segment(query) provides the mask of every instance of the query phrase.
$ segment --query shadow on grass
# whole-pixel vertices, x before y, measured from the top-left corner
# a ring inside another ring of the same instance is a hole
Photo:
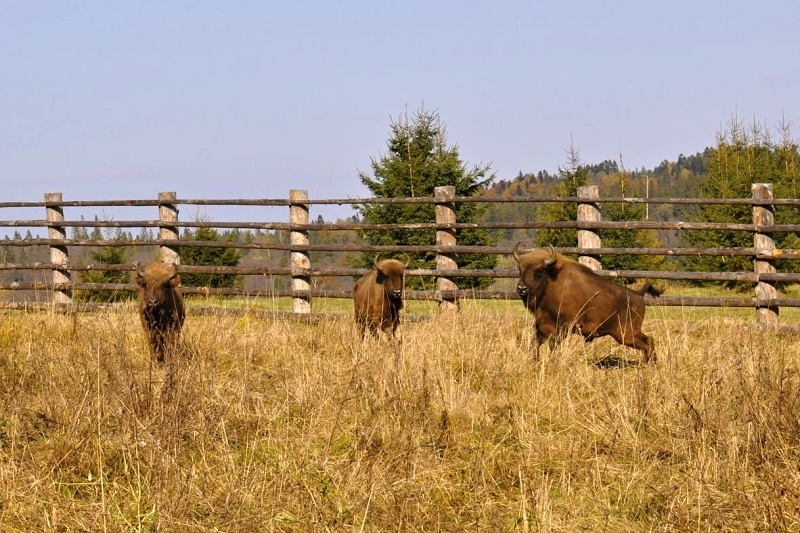
[[[641,361],[638,359],[627,359],[627,358],[612,354],[598,360],[593,363],[595,367],[602,368],[626,368],[640,365]]]

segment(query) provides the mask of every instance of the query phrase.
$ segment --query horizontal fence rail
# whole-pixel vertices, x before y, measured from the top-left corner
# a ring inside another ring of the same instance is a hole
[[[79,247],[114,247],[125,246],[132,247],[155,246],[226,248],[235,249],[322,252],[394,252],[477,253],[501,255],[511,255],[513,247],[468,246],[405,245],[334,245],[251,243],[242,243],[218,241],[189,241],[177,239],[158,239],[145,241],[133,240],[123,241],[52,239],[33,239],[26,241],[0,241],[0,246],[18,247],[49,246],[59,245]],[[599,248],[559,247],[557,251],[567,254],[604,255],[698,256],[743,256],[759,258],[795,260],[800,259],[800,249],[786,249],[760,250],[751,247],[733,248]]]
[[[557,248],[562,253],[580,256],[578,260],[610,278],[751,283],[756,286],[754,298],[688,298],[665,295],[657,299],[647,298],[648,305],[677,306],[740,307],[756,308],[760,321],[774,324],[779,307],[800,307],[799,299],[777,297],[775,283],[800,283],[800,274],[775,272],[775,260],[800,260],[800,250],[775,248],[770,236],[777,233],[800,232],[800,224],[775,224],[771,213],[775,206],[800,206],[800,199],[774,199],[769,184],[755,184],[752,198],[725,199],[597,197],[597,186],[582,187],[577,197],[455,197],[453,187],[439,187],[434,197],[385,198],[310,199],[306,191],[290,191],[289,199],[179,199],[174,192],[160,193],[158,199],[136,200],[63,200],[60,193],[48,193],[41,202],[0,202],[0,215],[4,208],[41,208],[44,219],[0,219],[0,228],[46,228],[47,238],[37,236],[0,240],[0,248],[32,253],[40,248],[49,250],[49,261],[4,261],[0,265],[0,275],[26,273],[41,276],[33,280],[0,279],[0,292],[34,291],[30,303],[71,304],[74,291],[136,292],[137,286],[131,283],[87,283],[78,278],[88,272],[134,272],[137,264],[73,263],[69,251],[123,247],[133,250],[150,247],[158,250],[162,261],[180,264],[180,249],[191,247],[288,254],[288,265],[278,267],[266,265],[228,267],[179,265],[180,274],[207,274],[289,279],[285,288],[266,287],[262,289],[182,287],[185,294],[249,297],[292,297],[296,313],[310,313],[313,297],[352,298],[351,289],[314,288],[311,281],[332,278],[355,278],[370,271],[362,268],[320,267],[310,263],[314,253],[356,254],[364,252],[437,254],[437,268],[407,270],[406,275],[433,279],[430,290],[406,290],[405,299],[439,301],[441,310],[452,309],[460,298],[517,300],[515,290],[458,290],[457,281],[464,278],[513,279],[519,275],[516,269],[500,268],[490,270],[458,269],[458,254],[489,254],[509,256],[513,246],[467,246],[456,243],[459,230],[511,230],[578,229],[578,246]],[[668,221],[602,221],[595,205],[602,203],[701,205],[741,205],[753,207],[753,223]],[[609,230],[687,231],[724,231],[753,233],[754,246],[730,248],[615,248],[601,247],[598,231]],[[596,258],[602,255],[752,257],[755,266],[753,272],[691,272],[683,271],[601,270]],[[354,221],[310,223],[310,206],[333,205],[382,205],[387,204],[428,204],[436,207],[436,221],[413,223],[371,224]],[[579,207],[579,220],[554,222],[529,220],[458,222],[453,207],[460,203],[557,203],[576,203]],[[436,232],[438,245],[317,244],[308,238],[316,232],[358,232],[397,230]],[[179,206],[261,207],[289,208],[288,221],[216,222],[212,220],[178,221]],[[71,208],[124,208],[128,207],[157,209],[158,219],[132,220],[68,220],[66,216]],[[251,232],[266,232],[281,237],[260,242],[189,240],[180,238],[180,230],[207,228]],[[130,239],[67,237],[67,229],[118,231],[129,228],[158,229],[158,237]],[[18,308],[27,304],[15,300],[0,302],[5,307]]]
[[[598,270],[597,275],[613,278],[638,278],[692,281],[731,281],[756,283],[760,281],[800,282],[800,273],[699,272],[625,270]],[[249,275],[262,275],[283,276],[300,275],[314,277],[355,277],[368,273],[370,269],[356,268],[327,268],[319,269],[289,268],[197,266],[183,265],[179,267],[179,273],[190,274]],[[477,278],[518,278],[519,272],[515,269],[452,269],[423,269],[411,268],[406,270],[406,276]],[[91,265],[69,267],[71,271],[80,272],[103,271],[116,272],[135,272],[137,265]],[[38,263],[20,264],[8,263],[0,265],[0,270],[51,270],[57,266],[49,263]],[[0,290],[8,290],[7,284],[0,283]],[[85,284],[84,290],[94,288],[93,284]],[[15,283],[14,288],[21,288],[23,284]]]
[[[308,224],[239,222],[180,222],[170,223],[158,221],[72,221],[56,222],[37,220],[18,220],[16,221],[0,221],[0,227],[63,227],[96,228],[127,228],[136,227],[159,228],[166,227],[299,231],[358,231],[377,230],[381,231],[403,229],[414,230],[463,229],[599,229],[652,230],[715,230],[736,231],[770,233],[797,231],[798,225],[774,225],[764,226],[752,224],[722,223],[618,221],[500,222],[462,223],[419,223],[373,224],[345,223]],[[81,245],[69,241],[69,245]]]

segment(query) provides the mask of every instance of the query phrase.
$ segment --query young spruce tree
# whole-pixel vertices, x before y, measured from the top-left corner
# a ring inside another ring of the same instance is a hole
[[[120,246],[107,246],[88,252],[93,261],[102,265],[119,265],[127,263],[131,253],[130,249],[121,244]],[[135,293],[121,291],[84,290],[75,292],[74,297],[78,302],[114,302],[130,300],[134,297]],[[80,277],[81,281],[88,283],[109,284],[126,284],[130,282],[130,273],[125,271],[104,271],[100,270],[94,271],[82,271]],[[124,239],[119,234],[114,240],[124,244]]]
[[[568,162],[566,167],[559,167],[558,172],[560,183],[554,187],[553,192],[558,197],[576,197],[578,188],[587,185],[588,167],[581,164],[578,150],[572,144],[567,151]],[[535,246],[539,248],[544,248],[551,245],[555,247],[577,247],[577,228],[546,228],[536,231]],[[542,208],[542,221],[577,221],[577,205],[569,202],[547,203]]]
[[[222,247],[194,247],[186,246],[181,248],[181,261],[183,265],[206,266],[217,266],[234,267],[238,265],[242,258],[242,254],[239,249]],[[221,274],[181,274],[182,284],[189,286],[215,288],[227,288],[240,287],[243,281],[241,276]],[[184,232],[183,240],[190,241],[221,241],[232,242],[236,240],[236,234],[231,232],[221,235],[216,229],[207,227],[199,227],[193,232],[188,230]]]
[[[572,144],[567,151],[567,166],[559,168],[559,176],[561,183],[554,188],[555,195],[562,197],[576,197],[578,188],[588,184],[589,166],[581,164],[578,152]],[[647,230],[607,229],[599,231],[602,246],[608,248],[645,248],[658,246],[660,243],[653,233]],[[599,258],[604,270],[658,270],[664,258],[632,255],[604,255]],[[541,248],[551,245],[555,247],[577,247],[577,228],[548,228],[537,231],[536,246]],[[645,212],[644,205],[625,204],[604,204],[601,209],[603,221],[619,221],[643,220]],[[577,221],[577,205],[569,202],[545,204],[542,219],[549,221]],[[627,173],[623,170],[619,173],[620,193],[624,196]],[[633,280],[623,279],[627,283]]]
[[[421,107],[410,120],[407,114],[391,124],[391,136],[387,142],[388,152],[377,159],[372,158],[372,175],[362,171],[358,173],[361,181],[377,198],[433,197],[437,186],[454,186],[456,196],[475,196],[483,194],[494,178],[494,174],[489,174],[491,165],[477,165],[469,169],[461,160],[458,147],[447,143],[445,126],[437,112],[427,112]],[[433,204],[389,204],[375,205],[365,204],[356,208],[365,223],[375,224],[435,222],[435,208]],[[436,242],[435,230],[398,229],[385,231],[364,231],[362,235],[371,245],[418,245],[433,246]],[[457,244],[467,246],[494,245],[497,240],[481,229],[457,230]],[[458,254],[456,260],[460,268],[479,269],[492,269],[496,263],[496,255]],[[410,258],[409,268],[435,269],[435,253],[410,253],[407,258],[401,253],[382,254],[381,258],[394,257],[404,262]],[[457,222],[477,222],[485,211],[485,207],[474,203],[460,203],[455,206]],[[492,280],[479,278],[456,278],[458,288],[480,288],[488,285]],[[350,259],[353,266],[370,269],[376,256],[375,252],[363,252],[360,257]],[[432,280],[406,277],[406,285],[411,288],[431,288]]]

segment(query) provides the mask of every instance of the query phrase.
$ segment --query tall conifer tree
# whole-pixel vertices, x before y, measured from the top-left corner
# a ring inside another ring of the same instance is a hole
[[[483,194],[494,178],[490,165],[478,165],[468,168],[461,160],[458,147],[447,143],[446,130],[437,112],[428,112],[421,107],[410,119],[407,113],[391,124],[391,135],[387,143],[388,152],[376,159],[372,159],[372,173],[358,172],[361,181],[377,198],[433,197],[437,186],[454,186],[456,196],[477,196]],[[435,222],[435,209],[433,204],[390,204],[375,205],[367,204],[356,207],[365,223],[374,224]],[[362,235],[371,245],[421,245],[432,246],[436,244],[435,230],[399,229],[395,230],[365,231]],[[494,245],[496,241],[483,229],[457,230],[456,238],[459,245],[478,246]],[[459,268],[492,269],[497,262],[494,255],[458,254],[457,261]],[[458,203],[455,207],[457,222],[477,222],[484,213],[486,207],[473,203]],[[409,253],[409,268],[435,268],[435,253]],[[461,278],[455,280],[460,288],[486,287],[492,280],[477,278]],[[360,257],[351,259],[352,265],[364,268],[371,267],[376,256],[375,252],[364,252]],[[432,281],[408,277],[405,284],[411,288],[431,287]],[[381,255],[383,259],[392,256],[405,261],[403,254],[394,253]]]
[[[579,187],[587,185],[588,167],[581,164],[579,151],[571,144],[567,152],[568,161],[566,167],[559,167],[558,172],[560,183],[553,188],[553,193],[559,197],[575,197]],[[547,228],[537,231],[535,242],[537,247],[546,247],[551,245],[555,247],[577,247],[577,228]],[[546,203],[541,211],[543,221],[572,221],[577,220],[577,205],[569,202]]]

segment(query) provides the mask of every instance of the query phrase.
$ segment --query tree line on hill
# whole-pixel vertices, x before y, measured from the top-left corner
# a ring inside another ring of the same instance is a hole
[[[790,124],[784,121],[778,124],[776,134],[758,123],[746,124],[735,115],[718,135],[714,146],[690,156],[680,155],[676,162],[664,161],[655,168],[627,171],[613,160],[591,165],[581,163],[577,150],[570,148],[565,166],[555,175],[543,171],[518,175],[514,180],[501,180],[486,192],[504,197],[523,196],[576,196],[578,187],[590,184],[599,186],[600,197],[719,198],[750,198],[753,183],[773,183],[774,198],[800,198],[800,155],[797,141],[792,137]],[[603,221],[633,221],[637,220],[752,223],[752,208],[748,205],[691,205],[669,204],[655,205],[602,203],[601,208]],[[627,247],[644,248],[661,246],[702,248],[751,247],[754,239],[750,233],[721,230],[693,231],[599,230],[603,247]],[[753,258],[738,256],[703,256],[671,258],[644,256],[607,256],[600,257],[602,267],[609,270],[630,269],[640,270],[677,269],[692,271],[753,271]],[[488,220],[576,220],[578,206],[564,203],[494,204],[487,213]],[[578,232],[573,229],[549,229],[535,232],[535,246],[575,246]],[[797,224],[800,220],[800,206],[775,206],[775,224]],[[800,237],[795,233],[784,232],[773,235],[777,248],[800,249]],[[800,272],[800,262],[784,260],[775,262],[779,271]],[[507,241],[520,240],[520,230],[507,230],[501,238]]]

